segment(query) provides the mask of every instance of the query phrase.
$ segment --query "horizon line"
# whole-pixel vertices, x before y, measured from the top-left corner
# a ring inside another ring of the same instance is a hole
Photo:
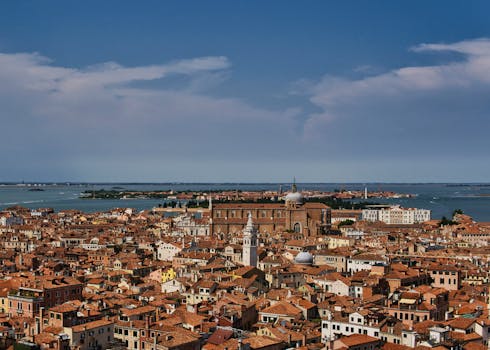
[[[15,181],[0,181],[0,185],[63,185],[103,185],[108,184],[131,185],[183,185],[187,184],[198,185],[220,185],[224,184],[237,185],[278,184],[292,184],[294,181],[280,181],[276,182],[264,181],[251,182],[241,181],[234,182],[232,181],[200,182],[184,181],[171,181],[155,182],[151,181],[147,182],[129,181],[46,181],[23,181],[19,182]],[[463,181],[411,181],[404,182],[380,181],[362,182],[364,181],[338,182],[327,182],[305,181],[303,182],[295,182],[298,184],[402,184],[451,184],[474,185],[488,185],[490,182],[480,181],[471,181],[467,182]]]

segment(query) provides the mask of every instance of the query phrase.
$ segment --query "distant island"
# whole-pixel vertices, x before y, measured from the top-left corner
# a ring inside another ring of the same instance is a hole
[[[80,199],[91,200],[112,200],[155,199],[164,201],[163,205],[172,207],[184,205],[188,207],[207,207],[209,198],[211,197],[214,203],[233,202],[246,202],[271,203],[282,201],[288,192],[276,191],[269,190],[260,191],[225,190],[205,191],[152,191],[116,190],[114,187],[109,190],[104,189],[94,190],[86,190],[80,194]],[[360,202],[351,202],[352,199],[366,199],[408,198],[416,196],[411,194],[404,194],[387,191],[370,192],[357,190],[337,190],[331,191],[302,191],[305,200],[309,202],[321,202],[333,208],[343,208],[362,209],[367,205],[380,204],[368,201]]]

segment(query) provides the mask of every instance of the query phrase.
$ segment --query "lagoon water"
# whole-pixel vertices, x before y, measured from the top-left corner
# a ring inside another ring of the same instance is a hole
[[[45,185],[37,187],[23,185],[0,185],[0,210],[15,205],[19,205],[30,208],[48,207],[53,208],[57,211],[65,209],[77,209],[87,212],[103,211],[117,207],[130,207],[138,210],[149,209],[162,203],[162,200],[150,199],[135,199],[125,200],[79,199],[81,192],[88,190],[109,189],[116,187],[126,190],[200,190],[204,191],[229,189],[248,190],[277,190],[281,184],[284,191],[290,188],[290,184],[268,183],[246,184],[217,183],[207,184],[176,183],[152,184],[112,184],[81,184]],[[449,217],[454,209],[461,209],[478,221],[490,221],[490,184],[371,184],[299,183],[297,189],[331,191],[336,189],[355,190],[363,190],[366,186],[371,192],[379,190],[415,194],[414,198],[382,199],[369,199],[373,202],[399,204],[404,207],[414,207],[431,209],[433,218]],[[45,191],[28,191],[33,188],[41,188]]]

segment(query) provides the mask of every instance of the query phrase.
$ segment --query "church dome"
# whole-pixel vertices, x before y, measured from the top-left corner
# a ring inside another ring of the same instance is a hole
[[[297,204],[302,204],[303,202],[303,197],[301,193],[297,192],[292,192],[288,194],[287,194],[285,198],[285,201],[288,202],[293,202]]]
[[[295,258],[294,260],[296,264],[309,265],[313,264],[313,255],[308,252],[304,251],[305,252],[300,252]]]

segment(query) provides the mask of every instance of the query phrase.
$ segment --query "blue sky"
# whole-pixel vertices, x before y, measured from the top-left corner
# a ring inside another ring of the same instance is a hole
[[[485,1],[340,1],[336,2],[248,1],[103,1],[68,2],[64,1],[1,2],[0,7],[0,108],[2,163],[0,181],[288,181],[294,176],[302,182],[387,182],[488,181],[490,177],[490,98],[490,4]]]

